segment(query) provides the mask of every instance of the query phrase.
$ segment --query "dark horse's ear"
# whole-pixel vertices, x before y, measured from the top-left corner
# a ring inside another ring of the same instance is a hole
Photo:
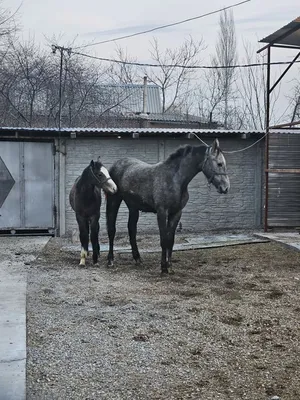
[[[218,154],[220,152],[219,143],[218,139],[216,138],[213,143],[212,146],[212,153],[216,153]]]
[[[91,160],[90,165],[93,169],[94,167],[94,162],[95,161]]]
[[[101,161],[101,157],[99,155],[97,161],[98,162],[100,163]]]

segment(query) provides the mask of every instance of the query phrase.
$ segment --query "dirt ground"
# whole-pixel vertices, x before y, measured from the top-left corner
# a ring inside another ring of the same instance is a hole
[[[28,335],[27,400],[68,399],[100,399],[121,400],[152,399],[249,400],[270,399],[277,395],[283,400],[300,400],[300,253],[274,243],[262,243],[174,253],[174,275],[160,277],[160,253],[144,253],[142,266],[135,266],[130,254],[117,254],[114,269],[106,268],[106,254],[101,254],[100,267],[93,267],[90,260],[86,268],[78,267],[79,252],[61,251],[63,241],[52,238],[43,252],[29,268],[28,278],[27,323]]]

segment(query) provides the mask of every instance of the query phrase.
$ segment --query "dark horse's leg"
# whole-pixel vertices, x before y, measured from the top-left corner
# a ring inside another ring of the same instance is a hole
[[[91,239],[93,250],[93,262],[95,265],[98,261],[98,257],[100,253],[99,236],[99,223],[100,213],[98,213],[91,218]]]
[[[181,216],[181,209],[178,213],[167,215],[168,214],[166,210],[157,213],[157,217],[160,234],[160,242],[162,250],[161,259],[161,273],[172,273],[171,262],[172,252],[173,248],[175,235],[175,231]]]
[[[106,215],[107,229],[109,240],[109,246],[108,259],[107,257],[108,262],[108,266],[113,266],[114,264],[114,260],[113,247],[116,230],[116,221],[119,208],[122,200],[121,195],[120,197],[118,193],[117,194],[111,195],[107,195],[106,211]]]
[[[88,254],[89,233],[89,224],[88,219],[87,219],[76,214],[76,217],[79,228],[80,235],[80,240],[82,248],[81,249],[81,254],[80,265],[85,266],[86,259]]]
[[[135,208],[129,208],[128,230],[130,241],[132,252],[133,257],[137,264],[141,262],[141,258],[139,253],[137,244],[136,240],[137,228],[137,224],[139,217],[139,210]]]

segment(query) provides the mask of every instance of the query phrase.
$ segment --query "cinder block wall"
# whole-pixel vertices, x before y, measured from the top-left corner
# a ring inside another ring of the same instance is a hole
[[[183,212],[181,220],[183,231],[190,232],[196,232],[239,229],[255,229],[262,226],[262,201],[263,149],[262,142],[245,151],[226,155],[228,170],[231,182],[231,188],[229,194],[225,195],[218,194],[213,186],[209,188],[205,177],[201,172],[193,179],[189,186],[189,201]],[[196,145],[201,144],[196,140],[165,138],[146,138],[134,139],[128,138],[116,139],[99,138],[87,139],[68,139],[66,143],[66,231],[70,236],[78,231],[75,216],[69,204],[69,193],[73,183],[92,159],[96,159],[100,155],[104,165],[109,168],[113,162],[123,157],[135,157],[150,163],[155,163],[163,160],[181,145],[187,144]],[[148,213],[141,213],[138,225],[138,232],[158,232],[156,215]],[[230,151],[244,148],[255,141],[251,139],[243,140],[239,138],[224,138],[219,141],[223,151]],[[127,224],[128,214],[126,206],[122,203],[118,216],[117,225],[117,233],[123,233],[127,231]],[[103,195],[100,225],[101,236],[106,235],[105,210],[105,199]],[[206,143],[211,143],[213,139],[207,139]]]

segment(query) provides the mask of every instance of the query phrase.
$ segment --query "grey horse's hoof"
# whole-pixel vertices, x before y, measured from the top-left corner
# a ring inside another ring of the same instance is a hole
[[[164,276],[169,275],[173,275],[174,273],[173,269],[171,268],[173,267],[168,267],[170,268],[163,268],[161,271],[161,275]]]

